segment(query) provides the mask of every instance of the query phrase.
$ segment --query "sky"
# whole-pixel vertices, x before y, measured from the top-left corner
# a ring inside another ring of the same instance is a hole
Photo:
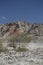
[[[34,23],[43,23],[43,0],[0,0],[0,24],[5,23],[12,22],[20,20],[29,22]]]

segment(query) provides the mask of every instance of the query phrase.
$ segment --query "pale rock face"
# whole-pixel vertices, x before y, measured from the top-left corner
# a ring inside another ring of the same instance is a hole
[[[10,33],[13,33],[11,34],[18,32],[20,29],[20,33],[25,33],[35,35],[43,35],[43,24],[32,24],[22,21],[17,21],[17,22],[6,24],[0,25],[0,36],[4,36],[5,34],[5,36],[9,36]],[[9,31],[9,35],[8,33]],[[7,35],[6,34],[7,32]]]

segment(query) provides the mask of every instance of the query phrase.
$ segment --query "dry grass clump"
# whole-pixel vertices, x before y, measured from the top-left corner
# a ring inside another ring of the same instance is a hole
[[[22,40],[23,42],[27,43],[31,42],[32,38],[31,36],[24,36]]]
[[[0,39],[0,52],[6,52],[7,50],[7,49],[3,47],[3,45],[4,39]]]
[[[17,47],[17,44],[14,42],[18,42],[17,43],[19,42],[20,43],[24,42],[22,43],[29,43],[32,39],[32,37],[30,36],[25,35],[24,37],[24,34],[22,34],[20,35],[14,36],[8,39],[9,44],[10,42],[9,46],[15,48]],[[26,51],[27,49],[24,47],[20,48],[22,47],[17,48],[20,49],[22,52],[22,50]]]
[[[16,42],[15,37],[11,37],[13,38],[8,39],[9,44],[10,42],[9,46],[15,48],[16,48],[15,40]]]
[[[24,52],[30,50],[28,49],[24,46],[22,46],[24,45],[20,46],[15,50],[18,52]]]
[[[23,42],[24,44],[24,42],[28,43],[32,40],[32,36],[29,35],[29,36],[23,34],[15,36],[14,36],[11,38],[7,40],[12,43],[13,41],[13,43],[16,42]]]

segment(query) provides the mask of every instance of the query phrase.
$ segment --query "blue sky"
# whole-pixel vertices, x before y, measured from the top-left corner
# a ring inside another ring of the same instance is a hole
[[[13,21],[21,20],[30,22],[35,23],[35,22],[38,23],[43,23],[43,0],[0,0],[0,24],[3,23],[12,22],[10,21],[14,22]]]

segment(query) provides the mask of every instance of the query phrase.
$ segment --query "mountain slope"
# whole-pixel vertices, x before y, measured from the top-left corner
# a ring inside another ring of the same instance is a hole
[[[6,36],[4,37],[9,36],[13,34],[23,34],[23,33],[27,35],[28,34],[37,35],[38,36],[43,35],[43,24],[32,24],[22,21],[16,21],[18,22],[8,23],[0,25],[0,36]]]

